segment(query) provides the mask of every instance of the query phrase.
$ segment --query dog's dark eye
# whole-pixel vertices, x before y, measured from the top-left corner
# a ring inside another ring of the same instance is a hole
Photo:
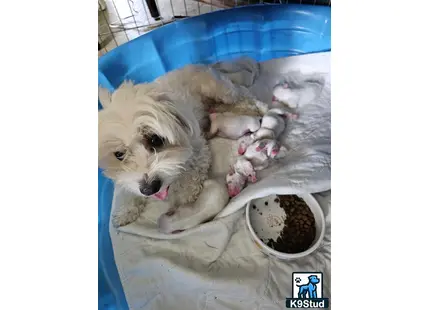
[[[164,145],[164,138],[162,138],[157,135],[154,134],[149,136],[147,141],[150,147],[156,148],[160,147]]]
[[[120,151],[116,151],[118,152],[114,152],[114,156],[119,160],[122,161],[124,159],[125,155],[125,153]]]

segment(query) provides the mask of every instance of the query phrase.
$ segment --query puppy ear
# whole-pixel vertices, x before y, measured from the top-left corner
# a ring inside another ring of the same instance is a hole
[[[109,106],[112,100],[112,94],[107,89],[100,86],[99,86],[98,90],[98,94],[99,100],[103,108],[105,108]]]

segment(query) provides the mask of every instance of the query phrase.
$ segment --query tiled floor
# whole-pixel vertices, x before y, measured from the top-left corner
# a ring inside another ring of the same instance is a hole
[[[145,0],[106,0],[106,10],[99,11],[99,42],[103,48],[99,55],[110,50],[151,30],[164,23],[170,22],[173,16],[194,16],[221,9],[213,4],[212,6],[191,0],[156,0],[162,20],[158,21],[151,17],[150,12],[146,4]],[[205,0],[205,2],[211,3],[211,0]]]

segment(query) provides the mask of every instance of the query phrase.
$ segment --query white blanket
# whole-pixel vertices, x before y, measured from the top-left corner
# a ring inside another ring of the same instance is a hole
[[[215,220],[179,234],[165,235],[158,233],[156,223],[158,216],[169,208],[162,201],[149,205],[137,222],[123,227],[119,233],[110,225],[110,233],[119,274],[130,309],[285,309],[285,298],[292,295],[291,272],[296,271],[321,271],[324,275],[324,297],[330,297],[330,148],[330,52],[272,60],[261,64],[257,79],[250,89],[260,100],[270,102],[274,85],[284,76],[298,70],[305,76],[313,76],[321,81],[315,100],[299,108],[300,119],[288,125],[281,141],[293,150],[288,155],[270,168],[259,173],[260,181],[245,188],[241,194],[234,198]],[[311,191],[320,203],[326,216],[326,234],[322,244],[312,255],[293,261],[280,261],[266,256],[259,251],[248,237],[245,230],[243,208],[247,201],[274,193],[290,194]],[[234,162],[237,152],[237,142],[218,138],[210,142],[214,154],[212,176],[224,178],[230,164]],[[121,191],[116,188],[112,209],[124,199]],[[228,149],[230,156],[225,156]]]

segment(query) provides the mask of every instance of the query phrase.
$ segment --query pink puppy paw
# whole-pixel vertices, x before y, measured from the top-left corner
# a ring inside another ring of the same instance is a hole
[[[256,148],[256,151],[260,152],[261,151],[265,149],[267,145],[267,144],[266,142],[262,142],[258,144]]]
[[[257,178],[255,174],[251,175],[248,176],[248,181],[252,183],[255,183],[257,180]]]
[[[240,143],[238,149],[238,154],[240,155],[242,155],[246,152],[247,148],[245,144],[246,143]]]
[[[285,89],[287,89],[289,87],[288,84],[289,83],[285,83],[281,86]]]
[[[287,116],[289,119],[293,119],[294,120],[298,119],[298,114],[294,113],[288,113]]]

